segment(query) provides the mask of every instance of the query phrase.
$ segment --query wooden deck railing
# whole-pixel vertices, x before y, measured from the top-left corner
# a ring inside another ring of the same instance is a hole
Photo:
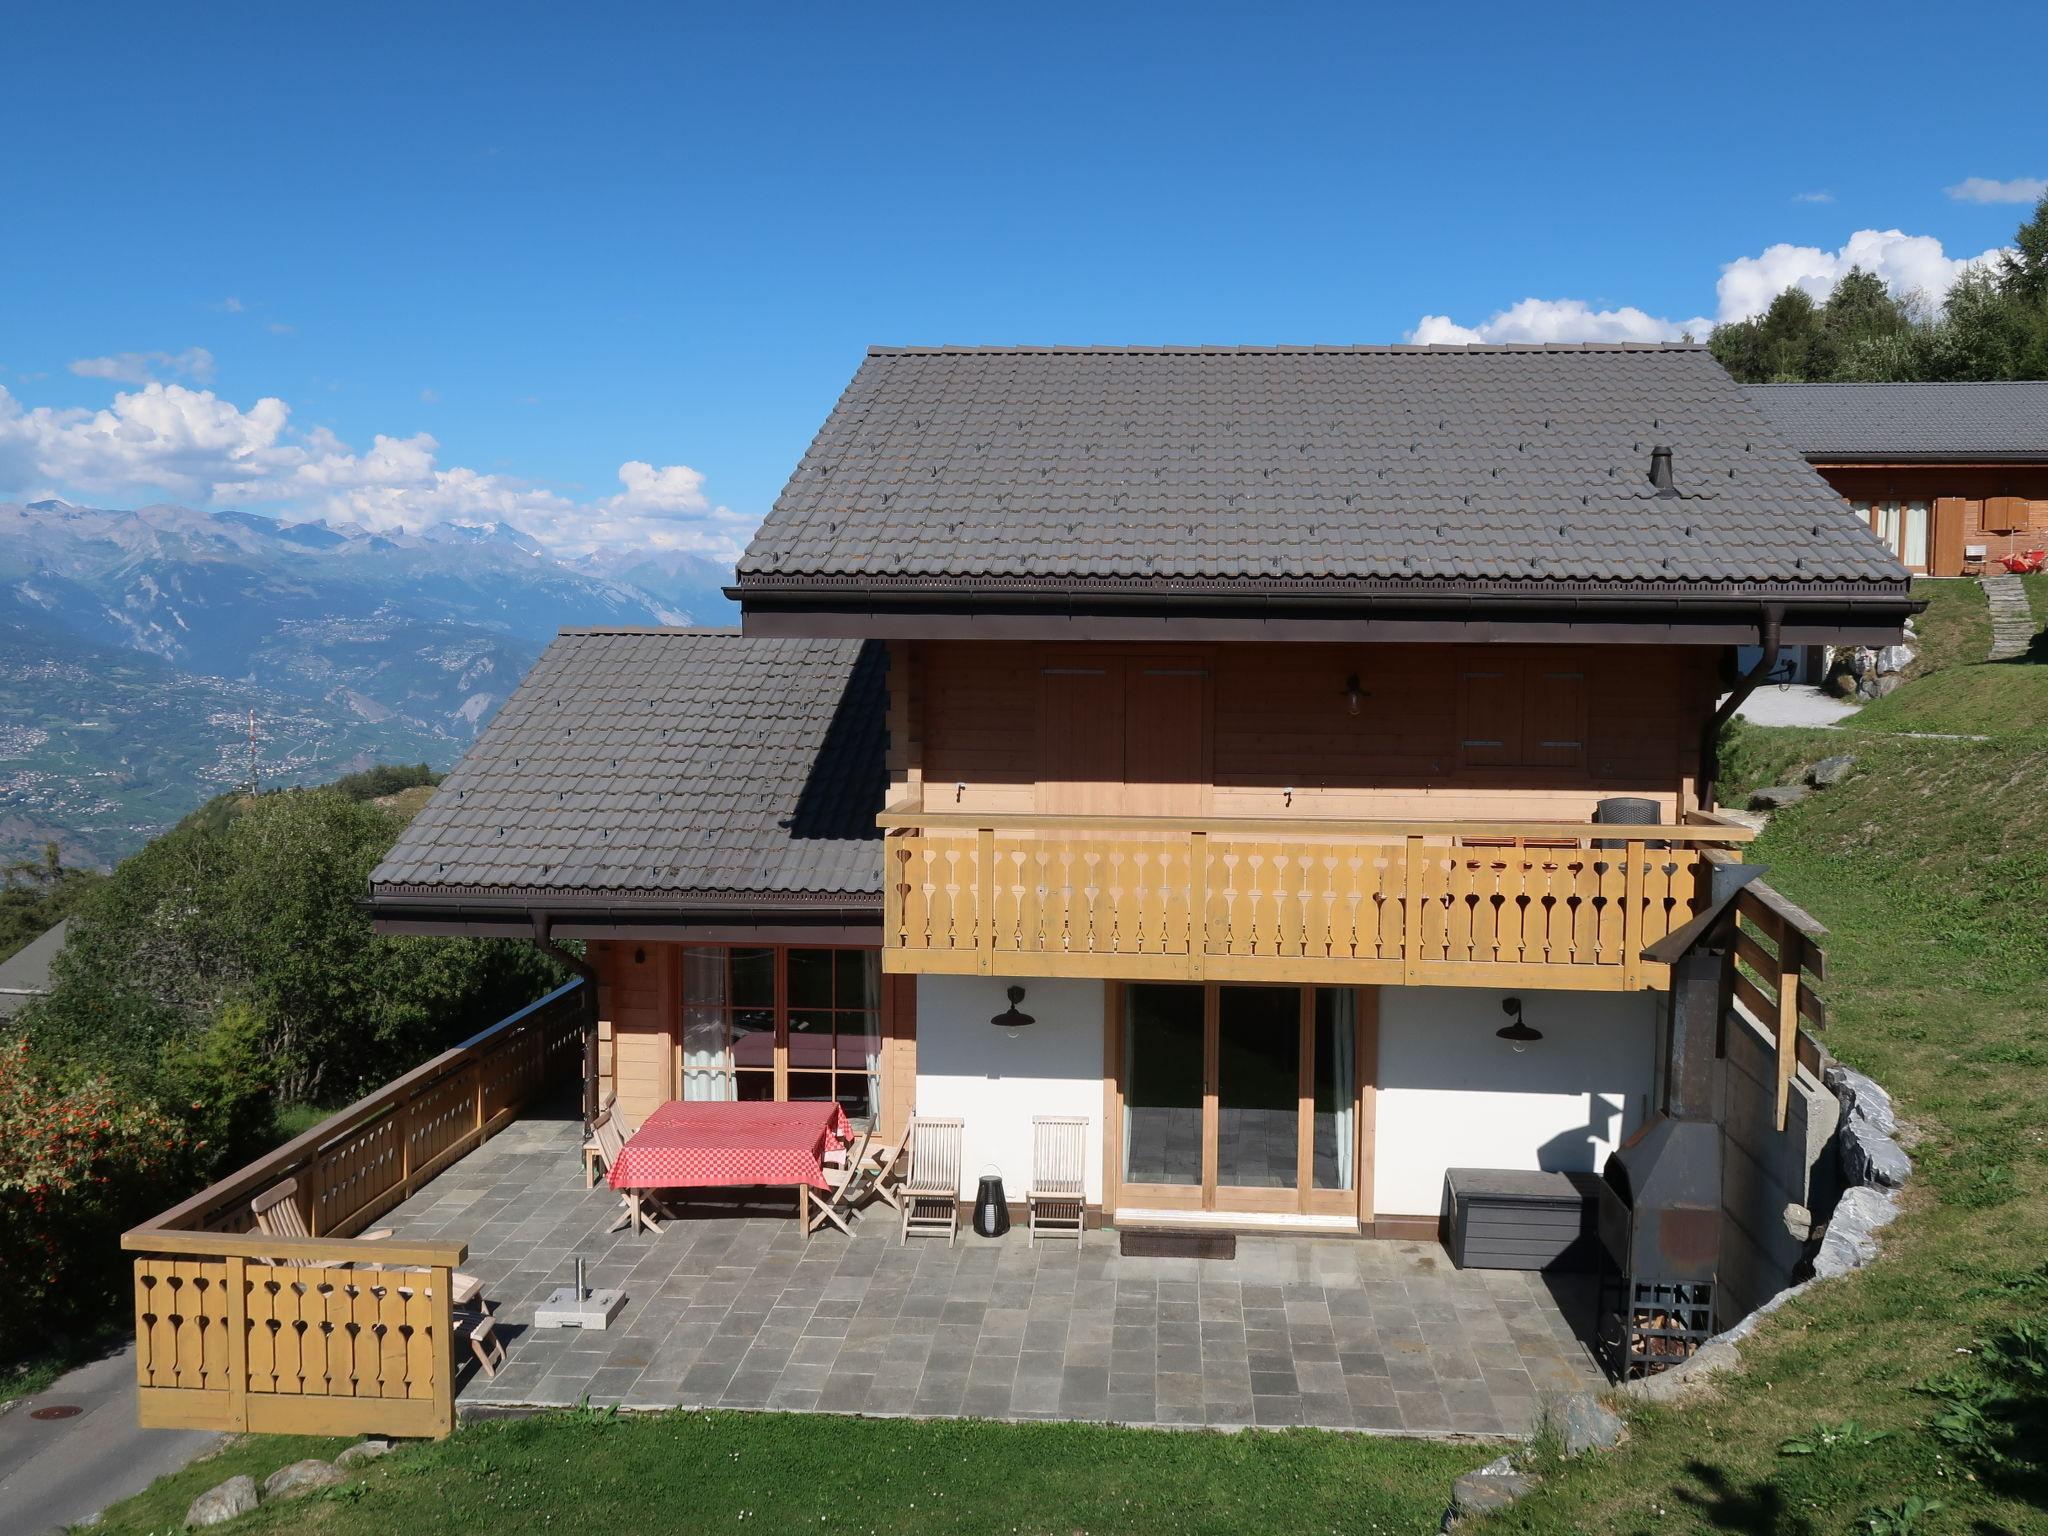
[[[1627,990],[1664,984],[1668,968],[1640,960],[1641,950],[1691,919],[1705,890],[1705,849],[1743,843],[1755,834],[1730,825],[1628,826],[1529,822],[1459,823],[1024,816],[1000,818],[896,809],[885,813],[884,970],[899,972],[980,972],[1155,979],[1475,985]]]
[[[1825,954],[1817,941],[1828,932],[1818,921],[1759,880],[1743,888],[1737,897],[1735,946],[1730,959],[1733,1001],[1776,1043],[1777,1065],[1776,1124],[1781,1132],[1787,1125],[1792,1080],[1802,1062],[1818,1077],[1822,1053],[1805,1027],[1825,1028],[1825,1008],[1809,981],[1825,981]]]
[[[576,980],[381,1088],[278,1149],[122,1236],[123,1248],[135,1253],[135,1310],[140,1419],[144,1427],[193,1427],[284,1433],[442,1435],[452,1429],[455,1362],[449,1281],[468,1250],[461,1243],[360,1240],[352,1236],[499,1130],[549,1087],[577,1079],[593,1025],[584,982]],[[296,1178],[309,1237],[271,1237],[255,1232],[250,1199],[286,1178]]]

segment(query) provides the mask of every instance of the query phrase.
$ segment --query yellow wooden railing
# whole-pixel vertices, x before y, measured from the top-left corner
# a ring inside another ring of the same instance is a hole
[[[585,985],[579,979],[351,1105],[303,1135],[122,1236],[135,1258],[135,1315],[140,1421],[144,1427],[194,1427],[257,1432],[439,1436],[452,1430],[456,1355],[449,1281],[468,1251],[462,1243],[359,1239],[355,1234],[511,1121],[533,1098],[579,1077],[593,1026]],[[297,1179],[307,1238],[255,1233],[249,1200],[287,1178]]]
[[[1152,979],[1472,985],[1625,990],[1666,984],[1669,968],[1640,959],[1641,950],[1691,920],[1705,892],[1705,849],[1748,841],[1750,830],[1721,823],[1649,828],[1543,822],[1401,822],[1016,816],[1002,818],[898,809],[885,812],[884,969],[893,972],[980,972]]]

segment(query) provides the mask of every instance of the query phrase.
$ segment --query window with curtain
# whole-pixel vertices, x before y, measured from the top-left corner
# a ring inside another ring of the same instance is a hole
[[[880,972],[878,951],[855,949],[759,946],[755,947],[693,947],[684,952],[682,1015],[682,1098],[758,1101],[838,1101],[852,1120],[867,1123],[878,1113],[880,1093]]]

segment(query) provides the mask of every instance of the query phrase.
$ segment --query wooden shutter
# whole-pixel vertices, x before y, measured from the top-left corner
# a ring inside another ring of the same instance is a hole
[[[1460,732],[1462,761],[1469,766],[1515,766],[1521,761],[1523,734],[1523,702],[1520,664],[1514,663],[1466,667],[1460,678]]]
[[[1930,529],[1929,574],[1937,576],[1957,576],[1963,572],[1965,541],[1965,500],[1958,497],[1945,497],[1934,500]]]
[[[1042,813],[1071,815],[1116,814],[1122,809],[1124,774],[1124,705],[1122,668],[1111,663],[1082,663],[1041,667],[1039,685],[1037,810]]]
[[[1982,524],[1985,533],[2007,534],[2025,528],[2024,499],[2015,496],[2003,495],[1984,498]]]
[[[1527,669],[1524,752],[1520,761],[1530,766],[1582,767],[1584,756],[1585,681],[1583,671],[1532,664]]]
[[[1140,659],[1127,664],[1124,764],[1125,814],[1196,817],[1204,813],[1204,789],[1209,779],[1206,740],[1208,676],[1204,667]]]

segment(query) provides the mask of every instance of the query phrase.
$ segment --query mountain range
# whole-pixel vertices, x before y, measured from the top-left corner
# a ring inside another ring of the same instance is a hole
[[[412,535],[165,505],[115,511],[46,501],[0,505],[0,854],[18,855],[55,838],[75,862],[115,861],[204,800],[251,777],[251,711],[258,783],[320,781],[376,761],[453,762],[560,626],[728,623],[730,565],[677,551],[612,550],[570,561],[553,558],[527,534],[505,524],[442,524]]]

